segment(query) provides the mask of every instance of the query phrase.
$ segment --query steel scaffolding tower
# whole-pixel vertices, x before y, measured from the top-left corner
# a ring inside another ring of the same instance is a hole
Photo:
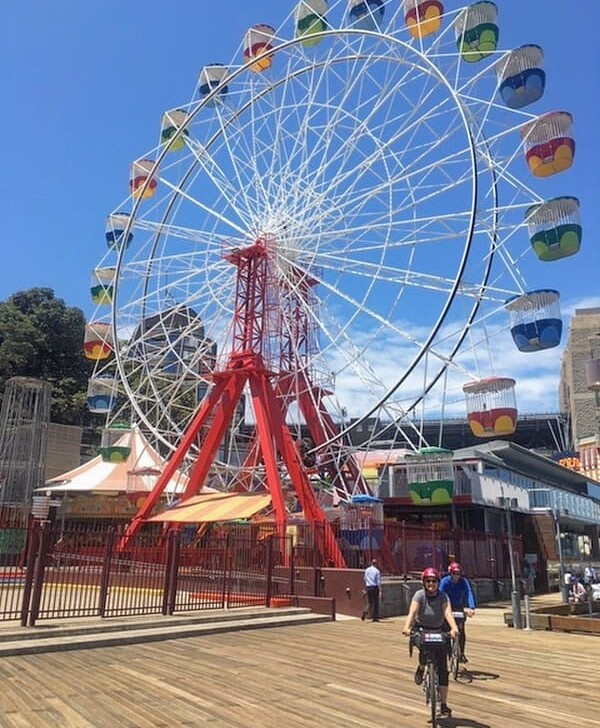
[[[7,381],[0,413],[0,505],[30,504],[34,490],[44,484],[44,468],[50,412],[51,388],[49,383],[38,379],[22,377],[14,377]]]

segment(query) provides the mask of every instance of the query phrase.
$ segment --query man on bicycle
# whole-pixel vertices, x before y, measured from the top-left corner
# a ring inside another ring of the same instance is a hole
[[[451,606],[453,612],[460,612],[469,617],[473,617],[475,612],[475,601],[472,589],[469,582],[463,575],[463,571],[461,565],[456,562],[451,562],[448,568],[448,575],[444,576],[440,583],[440,591],[444,592],[449,598]],[[464,663],[468,662],[465,652],[466,637],[465,624],[466,619],[464,618],[456,620],[459,630],[460,662]]]
[[[447,596],[439,590],[440,575],[436,568],[426,568],[422,574],[423,588],[418,590],[413,596],[402,634],[410,637],[414,626],[419,630],[443,631],[446,623],[450,629],[449,633],[452,638],[456,637],[458,633],[458,628],[453,616],[450,602]],[[448,652],[447,645],[443,644],[440,649],[436,650],[434,657],[438,673],[441,708],[439,713],[443,717],[451,717],[451,711],[447,705],[448,695]],[[419,663],[414,678],[417,685],[422,684],[426,657],[418,641],[419,651]]]

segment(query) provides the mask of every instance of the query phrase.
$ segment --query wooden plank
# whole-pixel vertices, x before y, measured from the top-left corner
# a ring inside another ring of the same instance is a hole
[[[564,616],[550,615],[549,620],[550,628],[554,630],[560,630],[568,632],[579,632],[592,634],[600,636],[600,619],[586,617]]]
[[[336,622],[211,635],[156,643],[67,652],[7,657],[0,664],[0,725],[36,728],[55,726],[74,728],[138,728],[206,725],[211,728],[321,728],[425,728],[428,716],[421,689],[412,682],[417,658],[408,659],[407,640],[400,635],[404,618],[396,617],[377,623],[343,619]],[[600,659],[600,640],[590,636],[557,632],[519,631],[504,627],[502,610],[481,608],[468,624],[468,674],[449,689],[455,719],[446,725],[467,725],[473,728],[548,728],[575,723],[580,728],[595,728],[600,710],[600,693],[589,688]]]

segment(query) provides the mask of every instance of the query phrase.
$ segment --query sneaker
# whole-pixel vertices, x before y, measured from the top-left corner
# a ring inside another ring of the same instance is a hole
[[[414,679],[415,683],[420,686],[422,684],[423,680],[424,670],[423,666],[419,665],[416,670],[415,672]]]
[[[459,662],[463,664],[469,663],[468,662],[468,660],[466,656],[464,655],[463,654],[460,658]]]
[[[451,709],[446,705],[448,704],[442,704],[440,708],[440,717],[444,718],[449,717],[447,718],[451,717],[452,713]]]
[[[361,614],[361,620],[364,621],[366,616],[366,613],[363,611]]]

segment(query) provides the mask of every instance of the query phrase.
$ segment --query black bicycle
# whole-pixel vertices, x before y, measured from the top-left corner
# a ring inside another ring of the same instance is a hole
[[[449,664],[449,671],[455,681],[457,680],[460,669],[460,665],[462,657],[462,652],[460,644],[461,631],[464,627],[465,617],[464,611],[453,611],[453,616],[457,625],[459,632],[451,641],[451,648]]]
[[[409,653],[412,657],[413,646],[416,645],[424,655],[425,659],[422,686],[426,704],[430,709],[432,727],[436,728],[438,724],[438,707],[441,703],[439,691],[439,679],[436,661],[436,653],[446,648],[447,635],[440,630],[419,630],[411,633],[409,644]]]

